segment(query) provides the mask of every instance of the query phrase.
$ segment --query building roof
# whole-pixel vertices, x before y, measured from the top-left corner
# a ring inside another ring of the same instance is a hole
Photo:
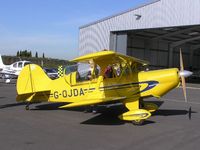
[[[152,0],[150,1],[145,3],[139,6],[135,7],[132,8],[121,12],[110,16],[104,18],[90,23],[82,26],[80,27],[79,28],[79,29],[87,27],[92,25],[95,24],[99,23],[114,17],[119,16],[123,14],[127,13],[131,11],[133,11],[140,8],[145,7],[145,6],[153,4],[158,2],[162,0]]]

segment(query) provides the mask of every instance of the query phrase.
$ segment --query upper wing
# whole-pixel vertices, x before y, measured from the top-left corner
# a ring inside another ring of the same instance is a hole
[[[65,108],[76,107],[81,106],[92,105],[101,103],[112,102],[126,99],[126,97],[106,97],[108,98],[100,99],[86,99],[76,102],[72,103],[59,107],[60,108]]]
[[[145,65],[150,64],[147,61],[141,60],[137,58],[125,55],[112,51],[107,50],[103,50],[103,51],[96,52],[91,54],[86,54],[88,55],[81,56],[72,60],[72,61],[77,62],[90,62],[91,60],[95,62],[97,64],[101,66],[101,65],[108,64],[112,64],[120,61],[133,62],[138,63],[144,66]]]

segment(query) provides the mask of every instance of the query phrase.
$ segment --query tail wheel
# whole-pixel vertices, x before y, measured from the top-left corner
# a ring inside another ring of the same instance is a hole
[[[29,106],[30,106],[29,102],[25,107],[26,110],[30,110]]]
[[[143,125],[143,124],[145,120],[143,119],[139,119],[141,120],[133,120],[132,123],[134,125],[140,126]]]

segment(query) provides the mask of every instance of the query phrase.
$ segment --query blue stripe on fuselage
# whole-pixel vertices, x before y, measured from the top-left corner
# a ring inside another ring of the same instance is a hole
[[[157,81],[146,81],[142,82],[136,82],[125,84],[120,84],[112,85],[101,87],[99,88],[102,90],[114,90],[119,89],[128,88],[128,86],[133,87],[131,86],[143,84],[148,84],[146,88],[141,91],[139,91],[136,93],[134,93],[134,95],[140,93],[147,91],[155,87],[159,82]]]

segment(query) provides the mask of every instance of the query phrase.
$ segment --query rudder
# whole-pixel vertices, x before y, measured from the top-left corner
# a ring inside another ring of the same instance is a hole
[[[47,91],[51,90],[47,87],[50,87],[48,86],[52,80],[47,76],[41,67],[35,64],[29,64],[24,67],[20,73],[19,77],[18,75],[17,83],[16,88],[17,86],[17,94],[20,95],[34,93],[46,91]]]
[[[0,68],[2,68],[4,66],[1,54],[0,55]]]

